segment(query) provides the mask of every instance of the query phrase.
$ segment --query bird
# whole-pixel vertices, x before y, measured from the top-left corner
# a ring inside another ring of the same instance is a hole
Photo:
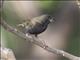
[[[32,20],[29,19],[24,21],[23,23],[19,24],[18,23],[18,27],[21,27],[23,29],[23,33],[25,33],[26,35],[26,33],[34,35],[36,37],[41,33],[45,31],[47,28],[49,23],[54,22],[54,18],[47,14],[43,14],[43,15],[38,16],[31,19]]]

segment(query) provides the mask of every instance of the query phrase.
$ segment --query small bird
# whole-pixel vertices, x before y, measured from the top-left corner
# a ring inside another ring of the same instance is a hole
[[[44,14],[46,15],[42,15],[34,18],[30,20],[26,20],[26,21],[20,24],[18,24],[18,27],[22,27],[23,31],[23,33],[25,33],[26,35],[26,33],[35,35],[36,38],[37,36],[37,35],[43,32],[47,29],[49,23],[54,22],[53,16],[52,18],[51,16]]]

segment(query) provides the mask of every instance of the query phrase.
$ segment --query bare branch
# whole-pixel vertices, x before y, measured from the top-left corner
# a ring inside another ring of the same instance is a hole
[[[14,28],[6,23],[2,18],[1,20],[1,25],[8,31],[26,40],[29,40],[31,42],[35,44],[36,44],[36,45],[41,47],[47,51],[52,52],[50,53],[55,53],[55,54],[63,56],[71,60],[80,60],[80,57],[75,56],[66,52],[65,51],[54,48],[52,48],[45,44],[40,41],[39,40],[39,39],[34,36],[31,35],[31,38],[27,36],[23,33],[19,31],[15,28]],[[29,39],[27,39],[27,38],[28,38]]]
[[[78,0],[76,0],[76,2],[80,9],[80,1]]]
[[[16,60],[16,59],[12,50],[8,48],[6,48],[0,47],[1,55],[1,60]]]

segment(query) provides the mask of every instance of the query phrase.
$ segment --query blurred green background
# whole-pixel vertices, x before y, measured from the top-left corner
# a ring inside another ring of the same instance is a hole
[[[45,40],[48,41],[49,45],[54,48],[54,47],[57,48],[64,50],[74,55],[79,56],[80,56],[80,10],[75,1],[4,1],[2,13],[2,16],[7,23],[12,26],[17,28],[16,26],[23,21],[23,20],[28,18],[31,19],[38,15],[44,14],[48,14],[53,16],[55,19],[55,23],[50,24],[46,32],[42,33],[41,36],[43,39],[41,40],[44,40],[50,37],[50,36],[53,37],[51,41],[51,39]],[[58,57],[55,53],[54,55],[49,53],[50,52],[45,52],[42,50],[38,50],[42,48],[37,47],[33,44],[28,41],[24,42],[26,41],[24,40],[19,37],[18,37],[11,33],[6,31],[2,26],[1,28],[1,46],[11,48],[14,52],[17,60],[30,60],[28,59],[35,60],[69,60],[63,57],[59,56]],[[58,45],[59,43],[60,45],[60,46]],[[39,51],[40,53],[40,54],[38,53]],[[40,55],[41,53],[42,55],[42,56]],[[36,51],[37,53],[34,52]],[[56,43],[55,41],[56,39]],[[57,39],[58,38],[60,39]],[[54,44],[55,43],[57,44]],[[43,54],[44,53],[46,54]]]

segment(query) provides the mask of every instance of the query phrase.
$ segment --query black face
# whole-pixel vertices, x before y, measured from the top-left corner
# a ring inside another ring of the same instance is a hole
[[[48,19],[50,23],[54,22],[54,18],[52,16],[48,16]]]

